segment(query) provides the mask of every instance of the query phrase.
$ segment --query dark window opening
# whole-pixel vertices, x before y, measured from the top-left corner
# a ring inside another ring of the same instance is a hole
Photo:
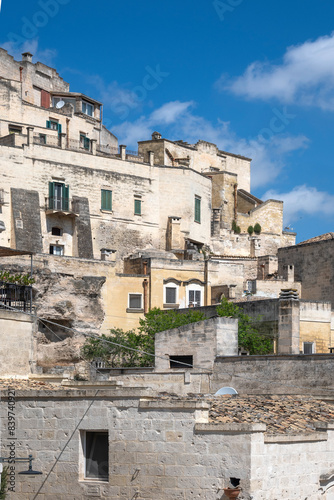
[[[180,356],[174,355],[176,356],[169,355],[170,361],[170,368],[192,368],[193,366],[193,355],[186,355]]]
[[[142,307],[142,294],[129,294],[129,308],[132,309],[141,309]]]
[[[176,288],[174,287],[166,287],[166,304],[175,304],[176,302]]]
[[[62,236],[62,229],[58,227],[52,227],[52,235],[57,236]]]
[[[304,342],[303,345],[303,353],[306,354],[313,354],[314,352],[314,343],[312,342]]]
[[[85,437],[84,455],[85,457],[85,478],[90,479],[94,479],[108,481],[109,469],[109,457],[108,436],[108,432],[87,432],[86,430]]]

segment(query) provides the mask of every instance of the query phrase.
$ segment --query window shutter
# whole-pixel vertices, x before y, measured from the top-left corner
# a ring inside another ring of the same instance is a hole
[[[62,126],[59,122],[58,124],[58,133],[61,134],[62,132]]]
[[[141,215],[141,200],[135,199],[134,202],[134,213],[137,215]]]
[[[49,182],[49,209],[53,209],[54,207],[54,201],[55,189],[54,182]]]
[[[46,128],[51,129],[51,121],[47,120],[49,121],[46,121]]]
[[[68,185],[64,185],[63,188],[62,206],[62,210],[67,211],[69,210],[69,187]]]
[[[90,142],[89,138],[85,137],[84,140],[84,148],[88,150],[90,149]]]
[[[201,199],[199,198],[195,198],[195,221],[197,222],[201,222]]]

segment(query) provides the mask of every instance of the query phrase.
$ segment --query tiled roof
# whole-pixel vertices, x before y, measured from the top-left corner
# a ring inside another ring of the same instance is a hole
[[[309,239],[299,243],[297,244],[300,245],[305,244],[312,243],[334,239],[334,232],[329,232],[319,236]]]
[[[310,433],[315,432],[316,429],[315,422],[334,422],[334,405],[311,397],[303,396],[280,396],[250,396],[246,397],[232,396],[225,396],[215,397],[212,401],[209,417],[210,422],[215,423],[262,423],[267,425],[267,434],[287,434]]]

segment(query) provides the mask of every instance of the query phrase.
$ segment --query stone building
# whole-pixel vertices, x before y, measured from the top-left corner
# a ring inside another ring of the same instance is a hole
[[[276,256],[278,248],[294,244],[296,235],[282,230],[283,203],[275,200],[262,201],[250,194],[251,162],[249,158],[219,150],[216,145],[201,140],[194,144],[164,139],[158,132],[153,132],[151,140],[138,142],[138,152],[128,151],[102,123],[102,103],[79,92],[73,92],[56,70],[41,63],[32,63],[32,54],[24,53],[18,62],[4,50],[0,48],[0,246],[34,253],[34,303],[39,317],[57,321],[80,332],[92,331],[106,333],[113,327],[128,329],[136,328],[143,314],[156,305],[165,309],[211,305],[218,302],[222,295],[240,299],[246,291],[262,296],[278,297],[280,289],[292,286],[291,275],[277,279]],[[29,258],[18,257],[0,261],[3,268],[25,272],[30,268]],[[248,233],[248,228],[258,223],[262,231]],[[40,340],[50,344],[44,328],[40,333]],[[266,266],[266,275],[262,275],[262,265]],[[66,333],[59,335],[69,342]]]

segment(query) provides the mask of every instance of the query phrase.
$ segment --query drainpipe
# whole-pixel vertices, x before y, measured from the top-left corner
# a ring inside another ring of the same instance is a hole
[[[66,118],[66,148],[69,149],[69,140],[70,142],[69,133],[69,127],[70,119],[68,118]]]
[[[144,279],[143,283],[144,293],[144,314],[147,314],[148,312],[148,279]]]
[[[209,259],[205,259],[204,262],[204,301],[204,306],[207,306],[208,304],[208,265]]]
[[[234,219],[237,224],[237,184],[234,184]]]

